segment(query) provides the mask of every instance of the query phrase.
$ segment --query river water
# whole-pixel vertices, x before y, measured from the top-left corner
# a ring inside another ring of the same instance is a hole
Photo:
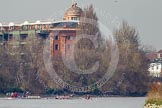
[[[106,98],[93,98],[89,100],[83,99],[85,98],[75,99],[64,100],[48,99],[18,99],[12,100],[2,99],[1,97],[0,102],[0,108],[143,108],[143,107],[145,103],[146,98],[144,97],[132,98],[131,96],[130,98],[126,97],[108,97]]]

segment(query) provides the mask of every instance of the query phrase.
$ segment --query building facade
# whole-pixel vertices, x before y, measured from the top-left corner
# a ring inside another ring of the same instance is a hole
[[[51,55],[54,56],[58,56],[62,54],[67,54],[67,52],[71,52],[72,47],[76,38],[76,33],[79,27],[79,21],[81,16],[83,12],[81,8],[76,5],[78,4],[74,3],[65,13],[63,19],[59,21],[41,21],[37,20],[36,22],[23,21],[25,22],[18,24],[16,24],[12,22],[8,24],[1,24],[0,22],[0,44],[7,43],[11,43],[12,40],[23,41],[25,41],[28,36],[40,36],[45,38],[50,38],[50,47]]]
[[[153,58],[152,60],[152,56],[148,57],[150,58],[150,63],[149,68],[150,76],[155,77],[162,77],[162,50],[158,51],[158,52],[154,54],[149,54],[151,55],[155,55],[153,56],[154,60]]]
[[[12,23],[12,22],[8,24],[1,24],[0,22],[0,41],[7,41],[11,40],[17,36],[18,36],[19,34],[20,38],[25,36],[26,38],[28,35],[29,34],[34,33],[32,34],[36,33],[43,36],[44,35],[45,35],[49,34],[49,30],[53,22],[47,21],[42,21],[42,22],[38,20],[39,21],[33,22],[35,23],[30,23],[27,21],[23,22],[25,23],[18,24]]]
[[[150,63],[149,72],[150,72],[150,76],[157,77],[161,77],[162,73],[162,60],[160,60]]]
[[[82,9],[78,7],[76,3],[72,5],[65,13],[64,17],[62,21],[60,21],[53,23],[53,24],[50,30],[50,35],[51,51],[51,55],[54,56],[58,56],[62,54],[67,55],[65,54],[70,54],[71,51],[73,47],[76,37],[76,33],[78,29],[79,25],[79,21],[82,13]]]

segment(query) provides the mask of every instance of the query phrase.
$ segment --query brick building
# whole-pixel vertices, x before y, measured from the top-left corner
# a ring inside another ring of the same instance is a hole
[[[51,55],[54,56],[58,56],[62,54],[67,54],[67,52],[70,52],[76,38],[76,31],[78,30],[79,22],[82,12],[82,9],[77,6],[77,4],[73,4],[65,13],[64,17],[62,21],[59,21],[52,24],[52,26],[50,30],[50,39],[51,51]]]

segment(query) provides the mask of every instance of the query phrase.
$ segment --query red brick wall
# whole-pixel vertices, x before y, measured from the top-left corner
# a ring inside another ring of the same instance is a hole
[[[50,39],[51,41],[49,42],[53,42],[51,44],[51,55],[54,56],[59,56],[63,53],[69,53],[70,50],[71,52],[72,45],[73,45],[75,40],[74,39],[76,38],[74,38],[76,35],[76,31],[72,30],[67,30],[65,31],[52,31],[52,33],[50,35]],[[56,44],[59,44],[59,50],[54,50]],[[55,37],[56,35],[60,38],[57,40],[54,39],[54,35]],[[68,41],[67,36],[70,36],[71,39],[69,40]],[[69,50],[68,45],[70,45],[70,49]]]

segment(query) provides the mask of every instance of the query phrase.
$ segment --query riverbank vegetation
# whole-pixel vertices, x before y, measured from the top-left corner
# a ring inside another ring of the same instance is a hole
[[[160,108],[161,105],[162,107],[162,84],[159,82],[154,82],[151,86],[149,91],[148,94],[147,98],[148,98],[146,102],[145,106],[150,106],[154,105],[158,108]],[[158,106],[160,107],[157,107]]]

